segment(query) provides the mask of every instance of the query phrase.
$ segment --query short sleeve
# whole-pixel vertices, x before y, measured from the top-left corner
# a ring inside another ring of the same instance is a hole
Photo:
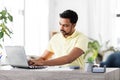
[[[87,46],[88,46],[89,39],[85,36],[81,37],[79,37],[75,45],[75,47],[77,47],[81,49],[82,49],[85,53],[88,48]]]
[[[47,50],[51,52],[53,52],[52,46],[51,42],[52,44],[52,39],[51,39],[48,44]]]

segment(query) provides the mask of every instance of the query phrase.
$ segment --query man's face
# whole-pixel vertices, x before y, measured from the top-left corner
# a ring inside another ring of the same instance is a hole
[[[74,31],[75,24],[72,24],[68,18],[60,18],[59,24],[60,26],[60,30],[64,37],[67,37],[71,35]]]

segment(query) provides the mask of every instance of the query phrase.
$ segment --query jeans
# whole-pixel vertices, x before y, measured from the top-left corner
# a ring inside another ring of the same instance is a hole
[[[108,67],[112,67],[111,68],[113,67],[120,68],[120,52],[116,52],[112,53],[112,54],[108,56],[107,60],[105,62],[101,62],[100,65],[100,67],[104,67],[105,64],[107,68]]]

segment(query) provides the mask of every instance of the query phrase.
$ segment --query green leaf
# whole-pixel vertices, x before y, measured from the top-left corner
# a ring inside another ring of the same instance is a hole
[[[7,17],[4,17],[4,22],[7,23]]]
[[[0,39],[3,38],[4,34],[3,32],[0,32]]]
[[[1,38],[3,42],[4,40],[4,35],[6,35],[11,38],[10,33],[11,35],[12,31],[10,31],[10,29],[6,26],[8,21],[12,22],[13,20],[13,18],[10,13],[9,14],[6,8],[4,10],[0,11],[0,23],[1,21],[0,26],[0,40]],[[2,47],[2,45],[0,43],[0,47]]]
[[[84,60],[88,53],[89,54],[90,52],[93,53],[92,56],[91,55],[88,59],[87,58],[88,62],[93,62],[96,58],[98,56],[98,52],[100,48],[100,45],[98,41],[96,40],[88,42],[88,49],[84,55]]]
[[[94,59],[91,57],[89,57],[88,60],[89,63],[93,63]]]
[[[4,16],[7,14],[7,10],[2,10],[1,15]]]
[[[5,24],[3,22],[1,25],[2,29],[2,33],[3,32],[8,36],[11,38],[10,35],[9,31],[7,31],[7,28]]]
[[[100,45],[97,40],[96,42],[95,40],[94,45],[96,46],[96,50],[99,50],[100,46]]]
[[[8,19],[12,22],[13,21],[13,17],[8,13]]]
[[[94,49],[93,48],[93,53],[92,58],[95,60],[98,55],[98,52]]]
[[[3,47],[0,43],[0,48],[4,48]]]
[[[2,18],[4,17],[0,16],[0,20],[4,19]]]

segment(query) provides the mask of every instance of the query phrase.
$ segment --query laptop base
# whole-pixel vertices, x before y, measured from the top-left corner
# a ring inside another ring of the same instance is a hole
[[[21,66],[13,66],[11,67],[16,68],[29,69],[44,69],[48,67],[45,66],[27,66],[29,67]]]

